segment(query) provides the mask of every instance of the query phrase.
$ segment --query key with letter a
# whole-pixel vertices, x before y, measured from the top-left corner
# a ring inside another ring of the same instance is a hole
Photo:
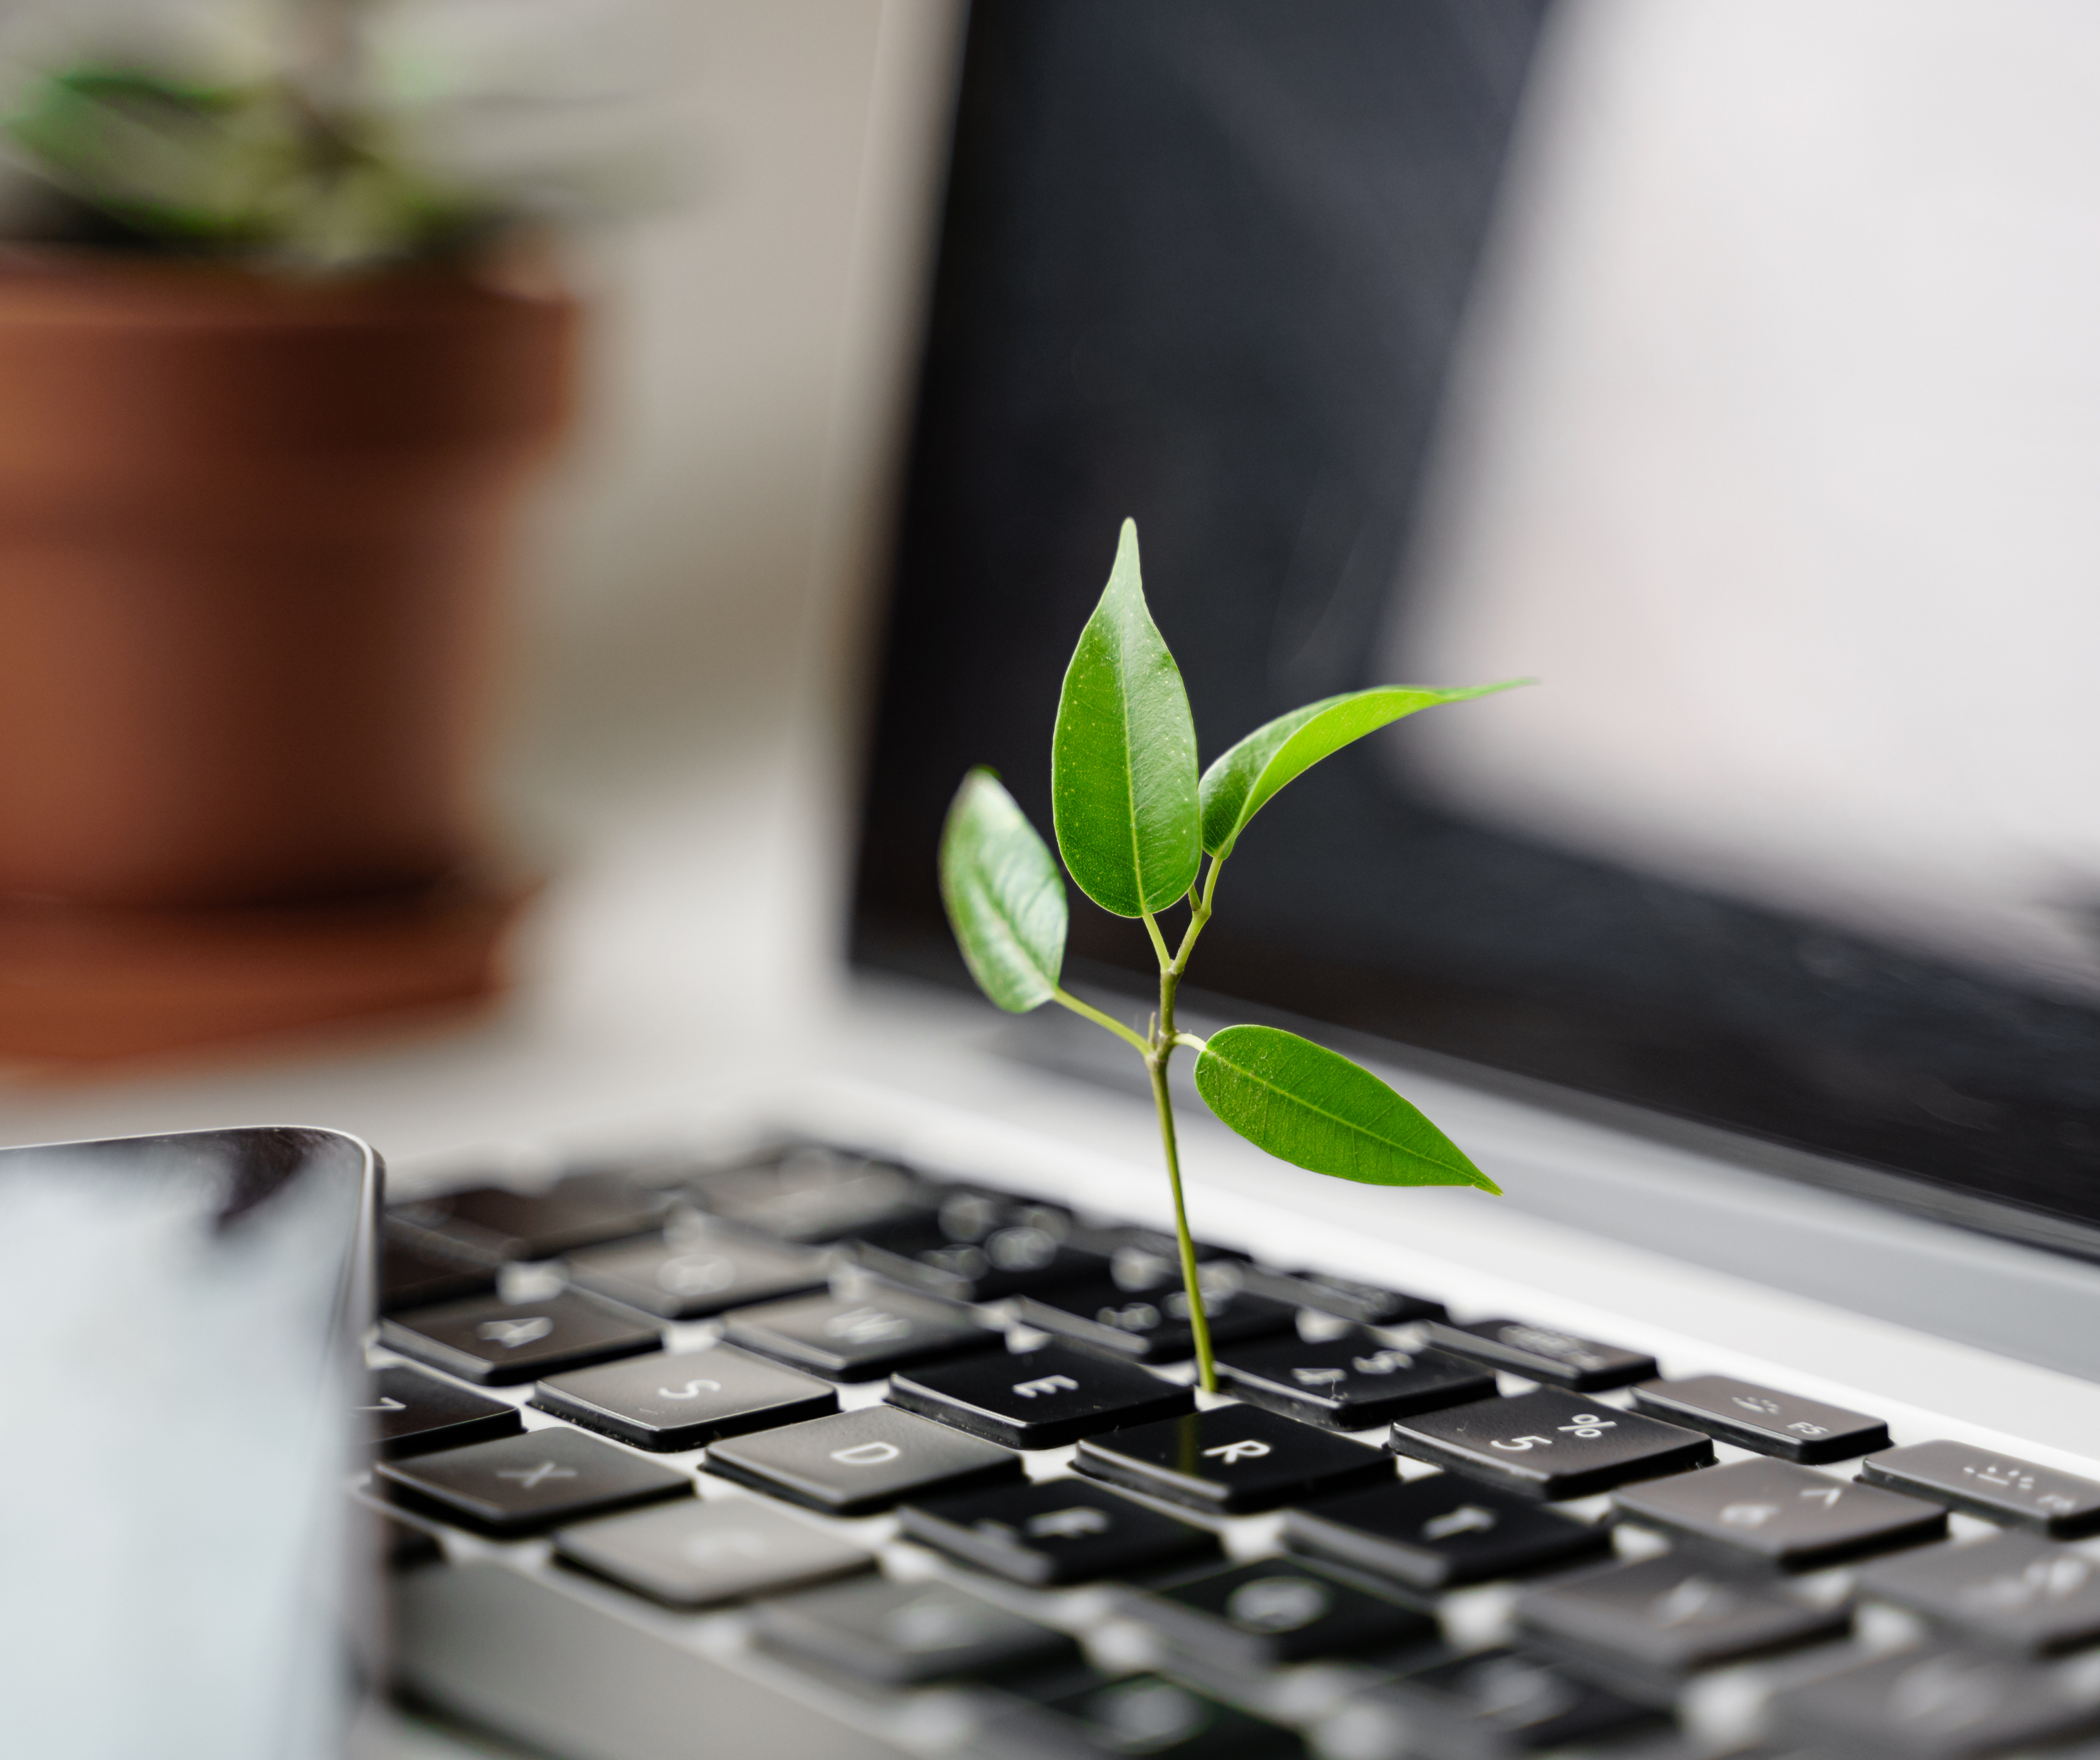
[[[993,1352],[893,1376],[887,1397],[891,1403],[1008,1447],[1033,1450],[1068,1445],[1089,1434],[1175,1416],[1193,1410],[1193,1395],[1188,1388],[1162,1380],[1140,1367],[1092,1356],[1052,1344],[1026,1353]]]
[[[1232,1515],[1268,1509],[1303,1497],[1372,1484],[1393,1476],[1393,1465],[1381,1452],[1251,1406],[1234,1405],[1084,1439],[1073,1463],[1076,1472],[1193,1507]]]

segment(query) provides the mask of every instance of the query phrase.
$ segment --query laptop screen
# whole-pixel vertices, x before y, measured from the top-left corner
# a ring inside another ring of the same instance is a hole
[[[1105,577],[1123,517],[1138,521],[1149,599],[1187,681],[1204,759],[1286,709],[1353,687],[1539,676],[1535,688],[1427,713],[1334,758],[1272,803],[1234,853],[1194,978],[1209,992],[1458,1060],[1541,1097],[1724,1132],[1754,1159],[2068,1252],[2100,1252],[2100,812],[2086,784],[2090,524],[2092,305],[2100,274],[2071,243],[2100,220],[2100,174],[2035,126],[2032,85],[1948,118],[1931,82],[1967,73],[1961,44],[1895,61],[1872,32],[1758,34],[1749,9],[1550,8],[1541,0],[1064,0],[977,8],[971,26],[872,733],[854,931],[862,965],[966,984],[941,913],[933,863],[942,812],[968,765],[991,763],[1047,835],[1049,736],[1065,661]],[[1074,892],[1071,951],[1080,975],[1142,993],[1148,944]]]

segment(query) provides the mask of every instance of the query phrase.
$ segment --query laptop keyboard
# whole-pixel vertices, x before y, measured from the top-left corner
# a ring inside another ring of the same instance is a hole
[[[1454,1317],[1423,1296],[1205,1247],[1202,1267],[1224,1393],[1197,1394],[1173,1243],[1142,1228],[834,1151],[799,1145],[726,1170],[628,1178],[598,1171],[534,1195],[486,1187],[390,1212],[385,1301],[367,1406],[375,1457],[360,1494],[387,1509],[386,1554],[404,1574],[496,1564],[646,1608],[730,1665],[905,1749],[1008,1760],[1123,1757],[1478,1760],[1569,1752],[1623,1760],[2100,1754],[2100,1483],[1769,1388],[1508,1316]],[[552,1688],[588,1706],[594,1680],[548,1655]]]

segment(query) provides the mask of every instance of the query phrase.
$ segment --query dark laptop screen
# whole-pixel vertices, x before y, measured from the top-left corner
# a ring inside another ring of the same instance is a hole
[[[973,15],[877,695],[854,923],[855,958],[865,966],[966,983],[941,917],[933,862],[942,811],[968,764],[992,763],[1047,835],[1048,738],[1064,662],[1105,578],[1122,517],[1139,521],[1150,602],[1187,678],[1205,761],[1255,724],[1310,698],[1378,682],[1470,684],[1410,668],[1406,610],[1424,577],[1414,539],[1453,358],[1548,8],[1535,0],[1002,0]],[[1873,907],[1822,913],[1482,812],[1374,741],[1330,761],[1271,805],[1230,864],[1197,978],[1206,990],[1454,1058],[1582,1103],[1619,1102],[1775,1146],[1777,1164],[2009,1233],[2100,1254],[2100,1023],[2090,987],[1875,926]],[[1073,893],[1072,952],[1096,979],[1140,990],[1149,958],[1143,937]],[[1493,715],[1502,698],[1436,715]],[[1516,641],[1503,672],[1533,671]]]

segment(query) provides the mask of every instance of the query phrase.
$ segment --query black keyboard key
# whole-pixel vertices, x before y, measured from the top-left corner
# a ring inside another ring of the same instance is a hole
[[[857,1261],[876,1276],[946,1300],[965,1303],[986,1302],[1105,1278],[1110,1263],[1104,1256],[1065,1245],[1050,1232],[1031,1223],[1012,1222],[993,1230],[981,1240],[955,1241],[929,1220],[884,1230],[874,1241],[857,1238],[851,1248]]]
[[[1154,1363],[1185,1361],[1193,1353],[1193,1337],[1185,1290],[1174,1284],[1133,1290],[1106,1282],[1081,1284],[1044,1296],[1018,1297],[1014,1306],[1015,1318],[1024,1324],[1057,1335],[1084,1349]],[[1240,1290],[1221,1279],[1205,1282],[1205,1310],[1214,1347],[1287,1330],[1295,1323],[1295,1310],[1285,1304]]]
[[[1144,1674],[1110,1682],[1099,1680],[1031,1700],[1012,1699],[987,1714],[982,1752],[1007,1760],[1304,1760],[1306,1749],[1297,1735],[1157,1675]]]
[[[427,1251],[469,1253],[489,1263],[549,1258],[580,1247],[649,1231],[659,1225],[667,1203],[663,1195],[611,1175],[583,1175],[563,1181],[549,1190],[528,1194],[494,1186],[479,1187],[390,1206],[386,1218],[388,1232]]]
[[[1940,1628],[1951,1638],[2038,1657],[2100,1641],[2100,1562],[2078,1550],[2025,1532],[2007,1532],[1963,1545],[1927,1548],[1873,1564],[1860,1573],[1860,1594],[1910,1608]]]
[[[895,1408],[877,1405],[724,1441],[709,1448],[704,1470],[832,1515],[858,1515],[889,1507],[900,1501],[963,1492],[1022,1478],[1021,1459],[1011,1452]]]
[[[1260,1266],[1247,1266],[1240,1274],[1244,1286],[1254,1293],[1365,1326],[1396,1326],[1419,1319],[1447,1318],[1444,1305],[1428,1299],[1313,1270],[1278,1271]]]
[[[1707,1466],[1714,1459],[1712,1441],[1700,1434],[1555,1389],[1542,1388],[1529,1393],[1418,1415],[1395,1422],[1390,1445],[1397,1452],[1432,1462],[1548,1501],[1585,1497],[1628,1482]]]
[[[732,1235],[725,1232],[598,1247],[571,1256],[566,1268],[569,1281],[578,1287],[665,1318],[682,1320],[704,1318],[734,1308],[823,1290],[829,1279],[823,1256],[812,1252]]]
[[[389,1516],[376,1517],[377,1551],[388,1569],[404,1571],[441,1561],[443,1555],[440,1542],[431,1532]]]
[[[558,1371],[660,1349],[662,1340],[658,1328],[617,1313],[580,1296],[565,1292],[537,1302],[510,1304],[492,1297],[420,1310],[382,1320],[378,1342],[391,1349],[466,1379],[493,1385],[520,1383]]]
[[[1616,1493],[1614,1501],[1624,1516],[1694,1544],[1791,1571],[1807,1570],[1944,1538],[1948,1519],[1943,1508],[1778,1460],[1757,1459]]]
[[[817,1243],[835,1241],[880,1223],[903,1217],[931,1215],[938,1202],[929,1188],[902,1168],[847,1151],[814,1146],[796,1146],[739,1167],[702,1176],[686,1189],[688,1198],[703,1209],[748,1228],[789,1241]]]
[[[2018,1661],[1932,1647],[1879,1657],[1853,1667],[1783,1689],[1772,1698],[1774,1717],[1785,1732],[1811,1745],[1818,1753],[1880,1760],[1974,1760],[2030,1745],[2049,1745],[2100,1730],[2100,1710],[2089,1690],[2055,1670]]]
[[[1061,1478],[906,1504],[898,1511],[903,1533],[923,1542],[1010,1580],[1034,1586],[1065,1584],[1153,1572],[1176,1564],[1201,1563],[1217,1555],[1218,1543],[1211,1532],[1133,1503],[1101,1487],[1074,1478]]]
[[[647,1450],[665,1452],[695,1448],[728,1437],[819,1417],[837,1410],[837,1393],[829,1384],[721,1344],[712,1349],[673,1356],[657,1353],[542,1380],[531,1401],[535,1406]]]
[[[1490,1398],[1497,1391],[1493,1373],[1438,1349],[1408,1350],[1383,1344],[1359,1331],[1315,1344],[1290,1334],[1232,1347],[1220,1357],[1220,1373],[1238,1397],[1308,1423],[1343,1431],[1380,1427],[1405,1415]]]
[[[1068,1236],[1073,1244],[1110,1257],[1112,1280],[1120,1287],[1139,1290],[1165,1287],[1181,1281],[1182,1272],[1176,1237],[1170,1232],[1129,1225],[1095,1228],[1075,1226]],[[1198,1265],[1211,1265],[1220,1269],[1245,1265],[1248,1255],[1200,1239],[1192,1243]]]
[[[1632,1389],[1635,1405],[1642,1410],[1754,1451],[1808,1465],[1847,1459],[1888,1445],[1886,1421],[1718,1375],[1648,1382]]]
[[[380,1308],[384,1313],[494,1293],[497,1275],[496,1266],[448,1252],[429,1252],[389,1233],[382,1240]]]
[[[1562,1567],[1610,1553],[1612,1542],[1606,1526],[1579,1522],[1465,1476],[1442,1472],[1410,1481],[1386,1484],[1321,1499],[1285,1512],[1283,1543],[1290,1551],[1365,1569],[1427,1591]]]
[[[1070,1636],[1003,1608],[955,1585],[940,1582],[901,1583],[871,1579],[763,1603],[757,1608],[756,1629],[761,1640],[863,1680],[893,1688],[1045,1665],[1076,1657],[1076,1648]]]
[[[749,1349],[830,1379],[849,1382],[873,1379],[907,1367],[985,1348],[997,1338],[960,1308],[902,1291],[872,1291],[854,1296],[819,1296],[775,1303],[738,1311],[729,1316],[723,1330],[727,1339]]]
[[[1054,1344],[1024,1353],[992,1352],[895,1375],[886,1396],[889,1402],[1012,1449],[1042,1449],[1069,1445],[1087,1435],[1178,1415],[1194,1410],[1193,1393],[1134,1366],[1107,1361]]]
[[[1877,1454],[1862,1463],[1861,1479],[1892,1489],[1939,1502],[1993,1521],[2030,1528],[2059,1538],[2076,1538],[2100,1531],[2100,1482],[1957,1442],[1940,1441],[1911,1445]]]
[[[528,1532],[671,1498],[691,1496],[695,1488],[691,1477],[567,1428],[551,1428],[407,1461],[379,1463],[375,1470],[394,1496],[413,1505],[435,1509],[455,1520],[501,1535]]]
[[[1800,1647],[1844,1635],[1850,1618],[1844,1607],[1813,1606],[1791,1595],[1774,1582],[1714,1569],[1698,1561],[1670,1554],[1629,1563],[1618,1563],[1531,1589],[1518,1604],[1518,1619],[1523,1626],[1581,1652],[1602,1652],[1651,1676],[1671,1676]]]
[[[554,1536],[558,1558],[665,1605],[691,1610],[804,1588],[871,1570],[876,1560],[870,1552],[757,1499],[729,1498],[708,1502],[689,1500],[562,1529]]]
[[[1383,1725],[1410,1755],[1425,1760],[1486,1760],[1593,1745],[1668,1727],[1665,1714],[1547,1661],[1502,1650],[1490,1650],[1435,1664],[1370,1689],[1350,1702],[1341,1715],[1351,1723]]]
[[[378,1369],[372,1379],[368,1400],[356,1409],[368,1420],[378,1453],[387,1458],[399,1458],[492,1440],[521,1432],[523,1426],[516,1408],[402,1365]]]
[[[1284,1560],[1222,1567],[1131,1601],[1123,1611],[1185,1652],[1234,1670],[1260,1670],[1320,1657],[1361,1655],[1375,1650],[1392,1652],[1435,1640],[1439,1627],[1430,1615]]]
[[[1551,1329],[1505,1318],[1458,1324],[1444,1321],[1426,1322],[1425,1332],[1432,1342],[1454,1353],[1545,1384],[1584,1392],[1609,1389],[1656,1376],[1658,1369],[1653,1357]]]
[[[1393,1476],[1392,1463],[1377,1450],[1245,1405],[1229,1405],[1176,1419],[1117,1431],[1081,1441],[1073,1464],[1076,1472],[1190,1507],[1230,1515],[1266,1510],[1304,1498],[1380,1481]]]

